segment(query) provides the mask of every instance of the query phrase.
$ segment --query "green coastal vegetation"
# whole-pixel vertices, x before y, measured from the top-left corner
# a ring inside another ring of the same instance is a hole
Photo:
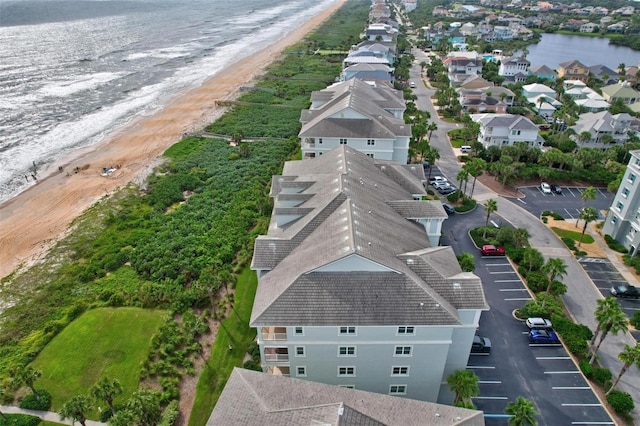
[[[0,385],[4,404],[30,400],[40,407],[51,397],[50,407],[70,419],[99,418],[112,424],[174,424],[182,377],[198,374],[203,353],[212,351],[199,382],[191,424],[200,426],[206,421],[233,367],[241,365],[256,332],[247,326],[258,279],[249,268],[255,237],[266,232],[272,207],[269,195],[271,176],[281,173],[283,162],[299,156],[298,136],[300,110],[309,106],[311,91],[323,89],[340,73],[343,52],[358,41],[370,8],[369,0],[351,0],[302,42],[288,48],[283,56],[268,68],[252,90],[239,97],[219,121],[207,127],[206,132],[218,134],[220,139],[193,134],[166,150],[164,162],[140,189],[131,184],[109,197],[105,197],[72,223],[69,232],[40,263],[2,279],[1,303],[9,306],[0,313]],[[211,327],[220,321],[215,341],[207,343]],[[100,414],[96,408],[106,406],[105,391],[115,405]]]

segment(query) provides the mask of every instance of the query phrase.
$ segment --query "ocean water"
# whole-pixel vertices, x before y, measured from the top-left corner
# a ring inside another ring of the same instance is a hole
[[[197,86],[230,63],[247,56],[283,37],[289,32],[337,0],[19,0],[0,0],[0,203],[7,200],[35,183],[31,177],[34,163],[40,177],[56,169],[62,159],[77,150],[99,142],[106,135],[142,115],[149,115],[162,108],[165,99]]]

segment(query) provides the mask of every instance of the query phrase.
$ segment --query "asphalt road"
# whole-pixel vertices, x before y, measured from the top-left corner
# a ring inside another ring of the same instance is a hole
[[[475,273],[482,279],[485,294],[490,310],[482,314],[478,334],[489,338],[493,344],[491,355],[479,354],[470,355],[467,368],[475,372],[479,379],[480,394],[473,401],[477,408],[485,412],[485,425],[505,425],[507,421],[504,410],[508,403],[522,396],[534,402],[538,415],[539,425],[553,425],[590,424],[614,424],[581,374],[578,368],[562,345],[533,345],[528,342],[526,325],[512,316],[513,311],[521,307],[531,296],[506,257],[482,257],[468,235],[468,229],[484,225],[486,218],[484,209],[480,207],[469,214],[453,214],[443,225],[442,245],[451,245],[456,254],[466,252],[474,254],[476,265]],[[501,218],[496,215],[495,220],[502,222]]]
[[[517,204],[537,217],[539,217],[543,211],[548,210],[561,214],[565,219],[576,219],[581,211],[583,204],[580,194],[587,188],[581,187],[563,187],[562,194],[544,194],[538,186],[533,187],[522,187],[518,190],[526,196],[523,198],[506,198]],[[609,209],[614,196],[604,188],[596,188],[596,196],[595,200],[587,200],[586,206],[594,207],[599,213],[599,219],[605,219],[600,211]]]

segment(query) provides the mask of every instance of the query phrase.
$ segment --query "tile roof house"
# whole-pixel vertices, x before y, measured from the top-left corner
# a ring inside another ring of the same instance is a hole
[[[276,376],[239,368],[235,368],[226,384],[206,425],[211,426],[220,426],[241,425],[245,426],[288,425],[365,426],[421,426],[427,424],[431,426],[481,426],[485,424],[482,411],[473,410],[362,391],[280,376]]]
[[[570,60],[559,64],[557,69],[558,77],[567,80],[579,80],[586,83],[588,81],[589,73],[589,68],[584,65],[576,60]]]
[[[452,397],[445,378],[454,371],[465,368],[481,311],[488,309],[480,280],[475,274],[462,271],[451,247],[437,246],[442,222],[448,217],[439,201],[422,201],[424,171],[420,165],[405,165],[373,159],[347,146],[341,146],[316,158],[285,163],[282,175],[273,177],[271,191],[274,201],[274,208],[268,234],[257,238],[251,268],[257,271],[259,282],[250,322],[257,329],[263,369],[267,373],[288,375],[308,380],[432,402],[451,403]]]
[[[498,73],[501,76],[505,77],[505,82],[509,82],[516,83],[525,81],[529,71],[530,62],[526,58],[520,57],[510,57],[502,60]]]
[[[613,115],[607,111],[603,111],[595,113],[589,112],[580,115],[577,122],[572,128],[575,132],[574,139],[579,140],[578,136],[585,131],[591,133],[591,140],[584,142],[580,142],[582,147],[600,148],[604,150],[608,149],[614,144],[624,143],[629,138],[627,133],[630,129],[632,117],[626,113],[622,113]],[[603,138],[604,135],[609,135],[613,139],[608,143]]]
[[[557,79],[557,73],[546,65],[539,65],[531,67],[529,71],[529,75],[534,75],[539,78],[549,80],[553,82]]]
[[[351,79],[343,82],[336,83],[320,91],[312,92],[310,109],[302,110],[300,121],[302,125],[299,135],[304,158],[319,156],[340,145],[348,145],[365,153],[373,158],[396,161],[406,165],[408,158],[409,140],[412,135],[411,125],[404,122],[403,115],[406,108],[402,92],[392,88],[382,82],[367,82],[355,79]]]
[[[343,68],[356,64],[361,63],[382,64],[392,66],[395,61],[395,50],[386,43],[382,42],[364,42],[354,47],[353,47],[343,61]]]
[[[562,83],[565,89],[564,94],[572,98],[576,104],[584,108],[589,112],[596,112],[608,110],[610,105],[602,96],[589,87],[583,82],[579,80],[567,80]]]
[[[478,140],[486,148],[493,145],[502,147],[508,145],[513,145],[517,142],[526,142],[529,146],[536,147],[543,147],[544,139],[538,133],[538,126],[526,117],[512,114],[470,114],[472,121],[480,123],[480,131],[478,136]]]
[[[475,75],[481,75],[483,66],[481,58],[470,58],[462,56],[455,56],[453,57],[448,57],[443,60],[443,64],[448,67],[448,76],[452,87],[456,87],[470,76]]]
[[[467,89],[462,86],[456,89],[459,95],[459,101],[462,108],[462,112],[488,112],[505,113],[508,106],[513,105],[515,94],[505,87],[493,86],[491,84],[480,88]]]
[[[343,70],[340,76],[340,81],[345,81],[350,79],[369,80],[373,80],[394,82],[393,70],[394,69],[384,64],[378,64],[360,63],[348,67]]]
[[[618,73],[605,65],[600,64],[598,65],[590,66],[589,68],[590,74],[594,76],[603,81],[605,85],[615,84],[618,81],[619,77]]]

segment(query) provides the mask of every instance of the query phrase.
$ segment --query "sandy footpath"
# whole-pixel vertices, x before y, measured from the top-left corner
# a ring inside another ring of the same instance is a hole
[[[339,0],[330,7],[295,29],[281,40],[259,52],[236,62],[213,76],[200,86],[177,98],[164,108],[152,116],[138,118],[129,125],[78,155],[63,162],[64,171],[42,179],[34,186],[0,206],[0,277],[4,277],[22,264],[27,264],[43,255],[64,233],[71,221],[105,195],[144,175],[166,149],[179,140],[185,131],[201,128],[222,114],[215,106],[215,100],[234,98],[240,87],[250,82],[286,48],[300,40],[310,31],[318,26],[347,0]],[[102,168],[118,165],[122,166],[109,177],[101,177]],[[82,169],[77,173],[73,173],[76,167]]]

